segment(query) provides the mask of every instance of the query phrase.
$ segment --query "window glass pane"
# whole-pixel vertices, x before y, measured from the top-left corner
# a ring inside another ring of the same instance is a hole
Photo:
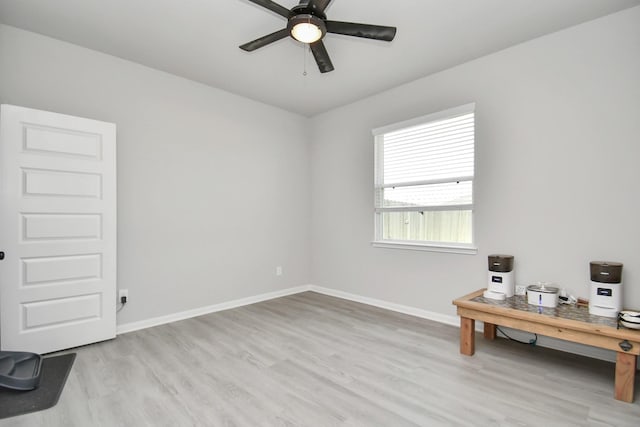
[[[470,113],[452,118],[424,124],[384,134],[383,138],[384,184],[402,183],[469,176],[473,176],[474,170],[474,114]]]
[[[473,245],[472,219],[474,202],[473,195],[475,132],[475,104],[468,104],[374,130],[376,149],[375,178],[376,240],[403,243],[450,244]]]
[[[472,211],[468,210],[460,211],[436,211],[414,212],[381,212],[382,217],[383,239],[388,240],[411,241],[424,241],[472,244]]]
[[[377,207],[398,207],[437,206],[447,206],[472,204],[472,181],[458,182],[447,183],[378,189],[377,194]]]

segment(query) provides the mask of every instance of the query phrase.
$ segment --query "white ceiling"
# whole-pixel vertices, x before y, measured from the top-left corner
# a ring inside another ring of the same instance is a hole
[[[113,55],[304,115],[311,116],[530,39],[640,4],[640,0],[399,0],[393,1],[333,0],[326,11],[327,19],[395,26],[399,29],[392,43],[328,34],[324,41],[335,68],[333,72],[320,74],[310,52],[306,57],[307,76],[303,76],[306,55],[303,45],[288,38],[249,53],[237,48],[241,44],[285,27],[285,19],[246,0],[0,0],[0,22]],[[297,0],[277,0],[288,9],[297,4]]]

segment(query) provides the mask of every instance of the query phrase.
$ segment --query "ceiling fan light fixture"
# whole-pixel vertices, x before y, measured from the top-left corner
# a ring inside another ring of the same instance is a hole
[[[292,28],[291,33],[292,37],[297,40],[304,43],[312,43],[317,41],[322,37],[322,33],[319,27],[314,24],[310,23],[299,23]]]
[[[321,39],[326,33],[326,26],[323,20],[313,15],[305,14],[300,14],[289,19],[288,28],[292,37],[301,42],[311,44]]]

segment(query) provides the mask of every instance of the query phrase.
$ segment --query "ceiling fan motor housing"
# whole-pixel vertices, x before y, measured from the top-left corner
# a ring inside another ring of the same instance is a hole
[[[289,15],[289,19],[290,19],[298,15],[311,15],[316,17],[322,20],[326,20],[326,15],[322,12],[316,9],[315,4],[312,4],[312,6],[299,4],[290,9]]]

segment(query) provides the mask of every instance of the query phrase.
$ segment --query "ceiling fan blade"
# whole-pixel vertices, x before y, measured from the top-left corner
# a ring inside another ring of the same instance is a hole
[[[315,59],[319,69],[321,73],[329,72],[334,70],[334,67],[331,61],[327,51],[321,39],[318,41],[310,44],[310,47]]]
[[[280,15],[288,19],[290,11],[284,7],[270,0],[248,0],[251,2],[270,10],[275,13]]]
[[[280,30],[244,44],[238,47],[244,50],[250,52],[269,44],[289,36],[289,32],[286,28],[281,30]]]
[[[332,33],[371,39],[386,41],[391,41],[394,39],[396,32],[396,28],[394,27],[365,24],[347,22],[333,21],[327,21],[325,22],[328,33]]]

